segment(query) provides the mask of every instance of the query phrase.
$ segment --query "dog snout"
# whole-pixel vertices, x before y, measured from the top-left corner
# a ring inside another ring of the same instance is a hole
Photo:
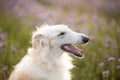
[[[89,37],[85,36],[82,36],[82,39],[83,43],[86,43],[90,40]]]

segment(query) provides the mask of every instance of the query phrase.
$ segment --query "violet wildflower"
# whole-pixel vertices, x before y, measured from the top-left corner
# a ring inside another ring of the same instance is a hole
[[[8,70],[8,66],[5,66],[0,69],[3,71],[4,71]]]
[[[74,18],[78,15],[77,14],[74,10],[73,13],[72,11],[70,15],[73,19]]]
[[[108,6],[106,8],[110,13],[112,9],[112,11],[113,11],[115,7],[114,3],[112,3],[108,4]]]
[[[120,58],[119,57],[118,62],[120,62]]]
[[[95,23],[99,21],[99,19],[97,15],[96,14],[93,18],[93,22],[95,22]]]
[[[102,72],[102,74],[104,78],[109,76],[109,70],[106,70]]]
[[[5,46],[5,42],[0,42],[0,48],[3,48]]]
[[[120,70],[120,66],[119,64],[116,68],[116,69]]]
[[[47,15],[37,14],[37,18],[43,21],[47,21],[46,20]]]
[[[111,62],[115,61],[115,58],[114,57],[110,57],[109,56],[108,61]]]
[[[107,61],[110,56],[109,55],[105,55],[105,58]]]
[[[112,40],[108,38],[107,40],[106,38],[105,47],[107,48],[111,46]]]
[[[84,28],[79,31],[82,33],[88,35],[89,33],[89,29],[85,28]]]
[[[73,20],[71,19],[67,19],[66,22],[67,25],[74,25]]]
[[[7,35],[7,33],[0,33],[0,40],[4,41],[6,39]]]

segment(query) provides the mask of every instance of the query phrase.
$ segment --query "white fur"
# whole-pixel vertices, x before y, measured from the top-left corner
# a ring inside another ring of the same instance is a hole
[[[40,28],[36,28],[38,29],[33,33],[32,40],[32,48],[29,48],[28,50],[28,54],[16,65],[15,69],[11,75],[9,79],[10,80],[71,80],[70,70],[73,68],[71,61],[72,60],[70,56],[67,55],[70,53],[66,53],[59,47],[63,44],[69,43],[76,44],[83,44],[81,37],[84,34],[80,34],[75,32],[70,29],[65,25],[51,25],[53,26],[47,25],[45,25]],[[61,36],[57,36],[62,32],[65,32],[65,35]]]

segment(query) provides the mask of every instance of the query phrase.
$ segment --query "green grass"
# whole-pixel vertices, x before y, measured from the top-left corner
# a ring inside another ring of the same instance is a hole
[[[91,40],[88,45],[82,46],[79,47],[85,51],[85,57],[82,59],[81,59],[74,57],[73,56],[74,60],[73,62],[76,67],[72,70],[73,80],[120,80],[120,69],[116,69],[117,66],[120,65],[120,62],[117,60],[120,58],[119,45],[120,45],[119,40],[120,36],[118,31],[116,34],[116,27],[119,28],[118,26],[120,25],[119,21],[114,21],[117,23],[113,24],[112,22],[106,20],[106,18],[104,17],[99,18],[99,20],[100,21],[96,22],[91,21],[91,15],[88,15],[89,18],[88,18],[86,23],[83,25],[78,25],[77,29],[81,30],[82,29],[86,28],[90,31],[88,31],[88,35],[90,36]],[[4,13],[0,13],[0,30],[1,28],[0,34],[7,34],[7,35],[4,41],[1,41],[5,43],[5,46],[1,47],[0,48],[0,80],[6,80],[9,76],[12,70],[13,70],[13,66],[20,61],[21,58],[26,54],[27,50],[27,49],[31,44],[30,45],[31,34],[33,30],[33,28],[26,24],[22,24],[21,20],[17,17],[12,14],[8,15],[4,15]],[[109,76],[105,76],[105,78],[104,79],[102,74],[104,70],[109,70]],[[115,61],[109,61],[105,59],[106,54],[107,55],[111,56],[106,59],[109,59],[110,57],[114,57]],[[99,65],[102,61],[104,64],[104,66],[103,67],[99,67]],[[32,18],[29,18],[29,17],[25,20],[29,23]],[[66,18],[67,17],[63,18],[62,19],[60,22],[63,22]],[[107,22],[103,23],[103,19],[105,19],[106,21]],[[77,16],[80,17],[81,14]],[[38,20],[36,19],[35,19],[36,21]],[[108,38],[108,42],[107,40]]]
[[[23,25],[25,26],[21,25],[21,24],[19,19],[11,14],[12,15],[5,15],[1,13],[0,16],[0,30],[1,28],[0,34],[4,34],[3,35],[7,34],[7,35],[4,41],[0,40],[0,42],[6,43],[5,44],[5,46],[1,47],[0,48],[0,80],[6,80],[8,77],[10,73],[13,68],[14,65],[18,62],[19,62],[20,58],[24,56],[25,55],[27,51],[27,47],[30,46],[30,41],[28,41],[32,38],[30,38],[31,34],[30,36],[32,29],[33,28]]]

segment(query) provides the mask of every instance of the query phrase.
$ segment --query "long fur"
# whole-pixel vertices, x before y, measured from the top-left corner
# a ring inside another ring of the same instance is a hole
[[[45,26],[41,28],[37,28],[37,30],[33,33],[32,38],[32,47],[28,49],[28,54],[16,65],[14,70],[10,76],[9,80],[71,80],[71,76],[70,71],[73,67],[72,63],[71,62],[72,60],[70,56],[64,51],[60,49],[60,45],[64,44],[68,42],[76,42],[81,40],[81,37],[78,37],[78,33],[76,33],[69,29],[67,26],[63,25],[52,25],[54,26],[47,25],[43,25]],[[65,31],[66,32],[66,37],[61,37],[57,36],[61,31]],[[67,32],[68,32],[70,33],[67,34]]]

